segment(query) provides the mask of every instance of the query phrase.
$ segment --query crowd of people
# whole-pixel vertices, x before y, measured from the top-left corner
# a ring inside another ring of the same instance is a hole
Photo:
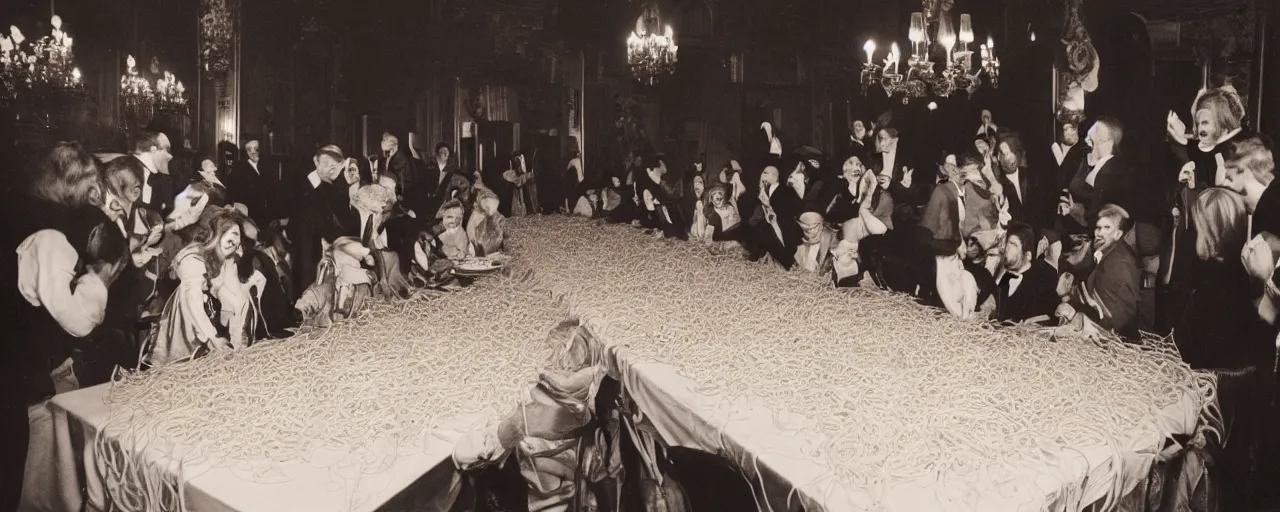
[[[460,285],[451,267],[472,257],[502,258],[505,218],[498,208],[522,188],[520,158],[506,174],[505,200],[483,183],[479,174],[463,175],[451,161],[449,146],[440,143],[426,162],[402,150],[396,136],[385,134],[378,155],[349,159],[337,145],[317,149],[311,171],[290,180],[275,166],[262,161],[258,140],[245,143],[242,159],[229,166],[204,158],[194,170],[176,168],[173,147],[164,133],[138,134],[131,155],[93,155],[74,143],[60,143],[17,180],[4,203],[6,218],[4,272],[12,286],[3,307],[11,332],[3,351],[3,423],[5,435],[0,454],[0,509],[15,510],[21,495],[33,423],[53,394],[107,382],[119,368],[143,370],[189,360],[209,353],[246,347],[258,340],[288,337],[299,326],[321,326],[359,314],[366,300],[405,298],[424,288],[448,289]],[[41,475],[26,475],[27,487],[40,483]]]
[[[1170,143],[1186,165],[1169,174],[1168,219],[1139,223],[1130,213],[1143,189],[1119,149],[1126,128],[1113,117],[1061,124],[1059,141],[1049,148],[1055,168],[1031,168],[1019,134],[997,126],[985,110],[971,146],[927,155],[903,140],[891,117],[853,122],[844,153],[835,161],[808,145],[786,152],[781,138],[766,121],[752,153],[712,168],[695,161],[690,172],[669,174],[667,158],[653,150],[634,153],[622,169],[590,169],[576,150],[555,180],[545,180],[518,151],[498,172],[461,172],[447,144],[421,157],[385,133],[377,155],[349,159],[337,145],[317,149],[310,172],[292,179],[263,162],[258,141],[244,143],[242,159],[229,166],[207,158],[189,172],[171,174],[172,148],[164,133],[140,133],[130,155],[97,158],[73,143],[57,144],[6,201],[5,273],[12,287],[5,308],[13,336],[5,349],[5,431],[28,433],[28,411],[62,390],[107,382],[118,367],[146,369],[286,336],[298,326],[321,326],[359,314],[366,301],[408,297],[421,288],[457,286],[452,266],[473,257],[503,258],[505,218],[553,211],[635,225],[654,234],[829,278],[835,287],[875,286],[913,295],[958,317],[1033,324],[1093,336],[1105,333],[1136,341],[1140,330],[1170,333],[1188,365],[1220,372],[1220,400],[1230,439],[1218,463],[1232,499],[1250,499],[1258,442],[1270,421],[1280,285],[1273,274],[1280,257],[1280,200],[1270,139],[1243,131],[1244,110],[1233,90],[1205,90],[1195,102],[1191,135],[1173,113],[1168,120]],[[7,436],[0,454],[4,466],[0,507],[18,503],[28,435]]]
[[[1273,187],[1275,168],[1271,139],[1243,131],[1244,108],[1232,88],[1201,91],[1191,111],[1195,124],[1191,134],[1173,112],[1167,127],[1172,149],[1185,165],[1167,173],[1167,182],[1143,185],[1119,149],[1125,133],[1123,123],[1111,117],[1061,123],[1058,141],[1048,148],[1054,168],[1032,168],[1020,134],[997,126],[985,110],[971,146],[930,156],[908,146],[890,117],[851,123],[849,148],[833,165],[813,147],[800,146],[788,154],[769,122],[762,125],[758,151],[747,165],[735,159],[709,170],[698,161],[682,180],[670,180],[664,156],[651,153],[635,156],[626,172],[596,186],[587,183],[572,213],[642,227],[657,236],[676,238],[774,264],[784,270],[827,275],[836,287],[874,286],[914,295],[921,303],[939,307],[958,317],[1032,325],[1065,334],[1095,338],[1108,334],[1137,343],[1141,331],[1170,335],[1189,366],[1219,374],[1219,399],[1226,424],[1225,453],[1214,463],[1223,480],[1226,510],[1240,510],[1269,486],[1255,485],[1264,457],[1260,433],[1274,423],[1271,399],[1275,389],[1277,268],[1280,257],[1280,187]],[[1141,195],[1165,194],[1164,219],[1138,219],[1133,214]]]

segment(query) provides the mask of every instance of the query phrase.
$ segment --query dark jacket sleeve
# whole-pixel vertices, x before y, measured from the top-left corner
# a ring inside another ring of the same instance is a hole
[[[1095,290],[1091,290],[1112,315],[1103,318],[1090,308],[1082,308],[1101,327],[1115,331],[1123,336],[1128,336],[1136,333],[1137,308],[1141,275],[1133,251],[1126,246],[1116,248],[1114,257],[1108,258],[1103,268],[1095,269],[1102,272],[1098,279],[1093,280]]]

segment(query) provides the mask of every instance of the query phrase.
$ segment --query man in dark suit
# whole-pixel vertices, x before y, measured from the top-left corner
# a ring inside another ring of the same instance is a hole
[[[1020,137],[1015,133],[1010,132],[1000,136],[997,142],[995,163],[996,175],[1008,204],[1008,211],[1012,221],[1026,223],[1037,229],[1046,227],[1045,219],[1049,218],[1050,208],[1047,204],[1051,204],[1047,198],[1054,191],[1043,187],[1041,178],[1028,170],[1025,148]]]
[[[412,156],[400,147],[398,138],[386,131],[382,137],[380,145],[380,154],[372,160],[370,170],[377,175],[388,175],[396,180],[399,195],[410,209],[421,208],[423,202],[430,193],[428,189],[428,183],[421,179],[420,172]]]
[[[273,220],[280,216],[276,211],[279,205],[273,204],[279,187],[279,176],[277,170],[260,159],[260,143],[256,140],[249,140],[244,146],[244,160],[237,161],[228,175],[226,181],[230,202],[246,205],[250,217],[260,229],[264,229]]]
[[[1082,285],[1072,287],[1073,277],[1068,273],[1064,273],[1058,288],[1070,290],[1068,294],[1069,302],[1061,304],[1057,311],[1057,315],[1070,321],[1076,320],[1076,315],[1083,315],[1103,329],[1111,330],[1122,337],[1134,339],[1138,336],[1138,306],[1141,276],[1138,256],[1134,250],[1124,239],[1125,235],[1132,227],[1132,221],[1127,211],[1118,206],[1109,204],[1101,208],[1097,215],[1095,231],[1095,267]]]
[[[153,132],[141,132],[134,145],[133,157],[143,164],[144,174],[138,177],[142,184],[142,194],[138,204],[166,217],[173,209],[177,191],[172,179],[169,175],[169,163],[173,158],[169,139],[165,134]]]
[[[872,169],[876,174],[882,187],[889,191],[894,200],[895,208],[894,223],[911,226],[919,216],[919,210],[929,198],[931,180],[922,175],[915,176],[915,164],[909,154],[901,149],[899,133],[896,128],[888,127],[878,130],[875,138],[877,153],[872,162]]]
[[[999,281],[998,290],[995,295],[996,308],[991,317],[994,321],[1019,323],[1040,317],[1049,322],[1060,301],[1056,293],[1057,273],[1045,260],[1035,257],[1036,239],[1031,226],[1025,223],[1015,222],[1007,226],[1003,257],[1005,270]]]
[[[299,294],[310,286],[316,278],[316,268],[322,257],[322,240],[332,243],[338,237],[350,234],[359,228],[348,221],[351,208],[344,190],[345,186],[340,178],[345,166],[345,159],[336,147],[329,146],[318,150],[314,159],[315,169],[307,175],[305,185],[309,190],[299,191],[298,210],[291,214],[286,233],[290,242],[294,291]]]
[[[763,257],[767,253],[781,266],[788,269],[793,265],[795,248],[800,242],[801,235],[797,224],[799,201],[793,192],[780,182],[779,171],[776,166],[768,166],[762,171],[759,183],[759,203],[748,221],[752,234],[753,260]]]
[[[1133,172],[1116,152],[1123,138],[1123,126],[1117,119],[1103,116],[1090,128],[1088,141],[1092,149],[1089,155],[1090,165],[1082,166],[1068,188],[1068,194],[1060,200],[1058,212],[1064,222],[1063,228],[1070,233],[1088,233],[1089,227],[1095,225],[1099,212],[1105,204],[1115,205],[1127,210],[1133,207],[1136,191],[1136,181]]]
[[[1060,142],[1054,143],[1051,148],[1056,164],[1056,171],[1053,177],[1053,185],[1056,193],[1067,189],[1070,183],[1086,160],[1088,149],[1085,145],[1079,144],[1079,136],[1077,123],[1067,122],[1061,126]]]

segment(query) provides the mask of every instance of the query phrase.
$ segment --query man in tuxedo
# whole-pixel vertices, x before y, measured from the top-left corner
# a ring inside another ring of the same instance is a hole
[[[1058,316],[1071,322],[1077,321],[1076,315],[1083,315],[1103,329],[1111,330],[1122,337],[1133,339],[1138,336],[1138,306],[1141,277],[1137,252],[1123,239],[1132,226],[1132,221],[1127,211],[1119,206],[1108,204],[1101,208],[1097,215],[1094,244],[1096,266],[1080,286],[1073,286],[1074,278],[1071,273],[1063,273],[1057,288],[1065,292],[1068,301],[1060,305],[1056,311]]]
[[[919,216],[919,211],[929,197],[929,180],[914,176],[914,164],[906,152],[901,150],[899,133],[896,128],[886,127],[878,130],[875,141],[878,154],[873,163],[873,168],[882,186],[889,191],[894,200],[895,207],[894,222],[903,225],[913,225]]]
[[[1136,192],[1136,182],[1133,172],[1116,152],[1123,138],[1123,127],[1119,120],[1104,115],[1090,128],[1087,141],[1092,148],[1088,158],[1089,165],[1081,167],[1068,188],[1068,193],[1060,201],[1058,212],[1064,222],[1064,229],[1072,233],[1087,233],[1097,220],[1098,214],[1104,205],[1115,205],[1127,210],[1133,206]]]
[[[264,228],[273,220],[278,217],[273,199],[277,196],[279,177],[274,169],[263,162],[260,157],[260,143],[256,140],[249,140],[244,146],[244,159],[235,163],[228,175],[226,184],[231,202],[243,204],[247,207],[249,216],[259,228]]]
[[[1045,220],[1049,213],[1045,203],[1046,192],[1042,188],[1040,179],[1028,170],[1025,148],[1019,136],[1015,133],[1007,133],[1000,137],[997,145],[995,162],[998,172],[995,173],[1008,203],[1008,211],[1012,221],[1026,223],[1037,229],[1045,227]]]
[[[411,210],[425,210],[425,202],[429,195],[428,184],[419,179],[414,160],[407,151],[403,151],[400,147],[398,138],[387,131],[382,136],[380,146],[381,154],[371,161],[371,171],[376,175],[387,175],[395,179],[398,188],[397,195],[401,197],[405,207]]]
[[[1061,124],[1060,141],[1050,145],[1056,164],[1056,172],[1053,179],[1054,186],[1056,191],[1066,190],[1070,183],[1086,160],[1088,150],[1086,146],[1080,144],[1077,124],[1071,121]]]
[[[763,257],[767,252],[782,268],[790,269],[794,264],[794,252],[800,241],[799,227],[797,223],[799,202],[793,191],[780,183],[779,169],[774,166],[768,166],[762,171],[759,183],[759,204],[748,221],[748,225],[752,228],[754,243],[753,260]]]
[[[314,158],[315,169],[306,176],[305,189],[299,193],[298,210],[292,213],[286,233],[290,243],[294,291],[299,294],[315,281],[317,265],[323,257],[321,240],[332,243],[336,238],[349,234],[359,227],[352,225],[349,202],[340,178],[345,166],[345,159],[336,147],[328,146],[318,150]]]
[[[995,297],[996,307],[991,316],[994,321],[1019,323],[1040,317],[1045,321],[1049,321],[1060,301],[1056,293],[1057,275],[1055,270],[1042,259],[1035,257],[1036,241],[1031,225],[1015,221],[1007,227],[1003,255],[1005,271],[1000,279]]]
[[[142,194],[139,202],[142,206],[166,217],[173,209],[177,191],[172,179],[169,175],[169,163],[173,158],[169,139],[165,134],[153,132],[141,132],[134,145],[133,157],[142,163],[144,171],[139,178],[142,184]]]

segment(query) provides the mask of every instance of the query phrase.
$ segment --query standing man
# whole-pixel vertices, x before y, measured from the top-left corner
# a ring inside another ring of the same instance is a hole
[[[1242,195],[1247,210],[1251,216],[1250,236],[1256,236],[1263,232],[1269,232],[1273,235],[1280,236],[1280,187],[1274,186],[1275,174],[1275,164],[1273,154],[1269,148],[1270,144],[1260,137],[1249,137],[1239,141],[1231,142],[1225,153],[1225,169],[1222,186]]]
[[[142,163],[145,172],[139,178],[142,184],[141,205],[163,216],[167,216],[174,208],[175,187],[169,174],[169,163],[173,158],[169,139],[165,134],[153,132],[141,132],[134,145],[133,157]]]
[[[1133,208],[1136,184],[1134,175],[1117,151],[1123,139],[1124,131],[1120,120],[1104,115],[1090,129],[1087,141],[1091,147],[1088,166],[1082,166],[1068,187],[1068,193],[1060,199],[1058,214],[1064,219],[1066,231],[1073,233],[1087,233],[1095,223],[1102,207],[1109,204],[1128,209]]]
[[[351,222],[352,215],[344,184],[335,183],[345,168],[345,159],[336,147],[325,147],[318,150],[314,158],[315,168],[306,178],[305,190],[300,193],[297,209],[291,216],[287,229],[287,235],[292,244],[290,250],[293,268],[294,293],[300,293],[308,288],[315,281],[317,265],[323,257],[322,250],[322,240],[330,243],[358,227],[358,221]]]
[[[250,139],[244,146],[244,159],[234,165],[227,178],[227,185],[230,202],[243,204],[247,209],[250,217],[260,229],[264,228],[273,220],[278,217],[273,199],[278,190],[279,178],[274,170],[263,163],[260,157],[260,141]]]
[[[1066,190],[1070,183],[1084,163],[1088,152],[1088,148],[1079,144],[1078,128],[1076,123],[1069,121],[1061,125],[1060,142],[1054,143],[1051,148],[1056,164],[1056,172],[1053,179],[1057,191]]]

